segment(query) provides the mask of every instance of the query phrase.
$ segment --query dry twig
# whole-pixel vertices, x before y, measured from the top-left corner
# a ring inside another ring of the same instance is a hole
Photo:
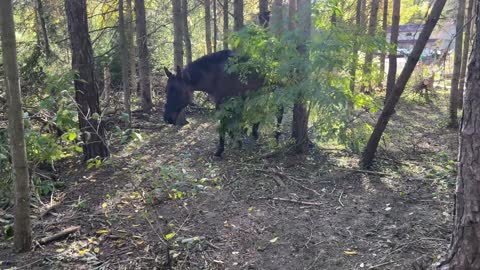
[[[39,241],[38,239],[38,243],[44,245],[62,238],[67,236],[80,230],[80,226],[74,226],[67,228],[53,235],[42,238]]]

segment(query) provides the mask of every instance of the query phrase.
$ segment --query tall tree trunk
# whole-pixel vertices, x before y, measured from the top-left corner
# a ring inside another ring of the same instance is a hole
[[[133,13],[132,0],[126,0],[127,6],[126,5],[127,10],[126,23],[128,48],[129,58],[129,77],[131,89],[133,90],[137,87],[136,74],[136,51],[134,43],[134,38],[135,32],[133,20]]]
[[[368,36],[369,36],[373,39],[376,34],[376,30],[378,22],[378,12],[380,0],[372,0],[370,14],[370,18],[368,32]],[[373,51],[369,50],[366,51],[365,57],[364,68],[363,70],[364,74],[368,74],[370,75],[372,73]],[[363,83],[360,89],[360,92],[365,92],[366,87]],[[369,92],[371,92],[371,82],[372,78],[370,76],[369,81]]]
[[[47,30],[45,17],[46,17],[43,5],[42,0],[36,0],[36,7],[41,31],[46,58],[49,59],[51,56],[51,52],[49,40]]]
[[[97,157],[104,158],[109,156],[109,151],[107,145],[104,126],[98,116],[101,114],[98,91],[95,83],[94,72],[94,58],[88,28],[86,0],[65,0],[65,7],[67,18],[68,30],[71,44],[72,54],[72,68],[78,72],[77,78],[74,82],[76,92],[75,97],[78,107],[79,126],[82,135],[83,145],[83,151],[85,160],[91,159]]]
[[[183,67],[183,53],[184,55],[183,46],[183,33],[182,14],[181,1],[177,0],[171,0],[172,4],[173,21],[174,33],[174,39],[173,43],[174,51],[174,64],[175,70],[177,66],[181,68]]]
[[[212,47],[211,28],[211,14],[210,7],[211,9],[210,0],[204,0],[205,16],[205,32],[206,44],[207,54],[211,54],[212,52]]]
[[[384,0],[383,5],[383,11],[382,15],[383,15],[382,23],[382,27],[383,35],[386,35],[387,28],[388,22],[388,0]],[[385,72],[386,53],[384,52],[382,52],[380,59],[380,80],[379,84],[381,84],[384,82]]]
[[[438,269],[447,270],[453,270],[480,269],[480,251],[479,247],[480,239],[480,189],[478,184],[480,176],[480,128],[480,32],[476,31],[471,57],[468,68],[467,84],[465,94],[463,111],[459,135],[459,154],[458,173],[455,196],[454,213],[454,229],[447,257],[439,264]],[[480,26],[480,17],[477,15],[476,20],[477,30]],[[480,9],[480,1],[475,1],[477,10]]]
[[[111,97],[111,75],[108,64],[107,66],[106,64],[103,69],[103,73],[104,77],[103,79],[104,87],[103,91],[102,91],[100,99],[101,99],[101,105],[104,109],[108,107],[110,103]]]
[[[2,44],[3,60],[5,73],[6,95],[8,106],[8,120],[11,157],[12,158],[15,183],[15,201],[14,224],[14,250],[17,252],[23,252],[31,250],[32,236],[30,216],[30,200],[29,175],[26,150],[21,95],[17,58],[15,32],[13,13],[13,9],[11,0],[3,0],[1,5],[0,14],[0,31]]]
[[[124,95],[124,112],[128,115],[128,119],[127,126],[130,126],[131,120],[131,87],[130,83],[131,83],[129,75],[130,64],[130,55],[128,51],[128,44],[126,24],[125,20],[124,11],[124,4],[123,0],[118,0],[119,10],[119,30],[118,28],[120,39],[120,47],[122,67],[122,84]]]
[[[392,47],[389,56],[389,66],[387,76],[385,103],[388,99],[389,94],[390,95],[394,88],[396,80],[397,66],[397,51],[399,32],[400,13],[401,5],[401,0],[394,0],[393,4],[392,17],[392,23],[391,30],[390,43]]]
[[[379,142],[383,133],[386,128],[391,117],[408,81],[412,74],[423,50],[437,22],[445,5],[446,0],[436,0],[433,6],[425,24],[403,69],[398,79],[392,92],[389,96],[382,112],[379,117],[362,156],[361,165],[368,168],[372,165]]]
[[[273,33],[278,36],[280,36],[283,32],[283,0],[274,0],[272,7],[272,12],[271,21],[270,25]]]
[[[458,3],[456,21],[456,35],[455,39],[454,60],[453,72],[452,77],[449,104],[449,122],[448,126],[452,128],[458,128],[458,118],[457,114],[459,99],[459,81],[461,69],[462,52],[463,40],[463,28],[465,12],[465,0],[458,0],[457,3]]]
[[[308,119],[309,117],[305,97],[303,93],[297,97],[294,103],[292,125],[292,136],[295,140],[296,150],[299,153],[304,153],[308,151],[308,146],[309,142],[308,135]],[[300,45],[300,53],[302,54],[306,61],[308,61],[308,54],[307,43],[310,38],[311,26],[311,0],[297,0],[297,12],[299,19],[299,26],[302,30],[302,41]]]
[[[294,31],[296,27],[297,13],[297,0],[288,0],[288,30],[290,31]]]
[[[218,29],[217,12],[217,0],[213,0],[213,51],[216,52],[217,50]]]
[[[266,27],[268,27],[270,16],[270,14],[268,10],[268,0],[259,0],[259,13],[258,15],[259,25]]]
[[[358,63],[358,57],[359,59],[358,53],[359,47],[358,40],[355,39],[354,43],[353,44],[353,57],[350,69],[350,82],[349,84],[351,93],[354,93],[355,91],[356,71]],[[357,39],[360,35],[360,28],[362,25],[362,5],[364,0],[357,0],[355,21],[357,29]]]
[[[186,61],[187,63],[188,64],[192,62],[192,49],[190,33],[189,28],[188,18],[189,14],[188,9],[188,0],[182,0],[182,10],[183,30],[185,50]]]
[[[228,42],[229,24],[229,14],[228,12],[229,0],[224,0],[223,3],[223,48],[224,50],[228,49]]]
[[[462,52],[461,68],[459,84],[459,103],[458,105],[461,109],[463,105],[463,96],[465,84],[465,79],[466,71],[468,63],[468,57],[470,49],[471,33],[471,25],[472,27],[471,20],[473,11],[473,7],[474,3],[473,0],[469,0],[468,2],[467,15],[466,20],[468,20],[465,25],[465,33]]]
[[[234,31],[239,31],[244,25],[244,5],[243,0],[234,0]]]
[[[141,106],[144,113],[150,113],[153,106],[152,100],[152,96],[150,82],[150,59],[148,47],[148,42],[146,22],[145,1],[143,0],[135,0],[136,22],[137,43],[139,58],[138,56],[139,70],[139,78],[140,88],[142,100]]]

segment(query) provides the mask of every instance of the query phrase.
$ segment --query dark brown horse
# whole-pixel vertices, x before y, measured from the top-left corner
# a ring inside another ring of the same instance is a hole
[[[227,73],[225,70],[228,60],[233,56],[233,52],[229,50],[224,50],[204,56],[189,64],[182,70],[177,66],[176,74],[172,74],[168,69],[164,68],[168,79],[166,88],[167,98],[165,105],[164,115],[164,119],[167,123],[180,125],[187,124],[182,115],[185,107],[189,105],[192,101],[194,91],[202,91],[208,93],[213,99],[218,110],[221,104],[231,97],[244,96],[250,91],[254,91],[260,89],[263,85],[263,81],[253,76],[249,77],[246,81],[241,81],[237,75]],[[215,156],[221,156],[224,150],[225,136],[225,130],[219,128],[219,142]],[[253,137],[258,138],[258,124],[255,124],[252,130]],[[277,116],[278,124],[280,125],[283,115]]]

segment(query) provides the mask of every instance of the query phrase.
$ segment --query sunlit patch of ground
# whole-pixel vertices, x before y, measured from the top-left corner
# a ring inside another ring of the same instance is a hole
[[[435,106],[407,101],[399,107],[380,150],[375,171],[362,171],[357,167],[358,157],[344,150],[315,148],[305,157],[292,155],[288,150],[276,152],[266,146],[267,136],[243,150],[235,149],[229,144],[222,160],[213,158],[217,136],[215,125],[207,115],[190,114],[190,124],[182,128],[166,126],[160,122],[161,116],[156,114],[148,120],[135,119],[134,125],[142,138],[123,145],[113,145],[111,159],[99,169],[87,170],[84,165],[73,162],[62,164],[60,179],[68,184],[62,192],[65,198],[60,205],[42,218],[34,220],[34,231],[37,239],[71,226],[81,226],[81,230],[65,239],[37,247],[29,254],[15,256],[9,253],[8,244],[0,253],[2,268],[16,266],[28,269],[281,269],[410,269],[413,263],[429,262],[446,249],[450,228],[450,193],[453,187],[455,166],[452,162],[456,149],[455,132],[445,130],[441,123],[445,113],[443,102]],[[52,198],[60,197],[58,191]]]

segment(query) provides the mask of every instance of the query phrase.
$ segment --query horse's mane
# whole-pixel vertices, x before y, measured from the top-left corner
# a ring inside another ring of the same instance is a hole
[[[185,79],[187,79],[189,83],[194,84],[198,83],[202,79],[203,75],[211,70],[213,66],[219,65],[223,65],[227,61],[229,57],[233,56],[233,51],[229,50],[223,50],[213,53],[209,54],[199,58],[186,66],[182,73]]]

